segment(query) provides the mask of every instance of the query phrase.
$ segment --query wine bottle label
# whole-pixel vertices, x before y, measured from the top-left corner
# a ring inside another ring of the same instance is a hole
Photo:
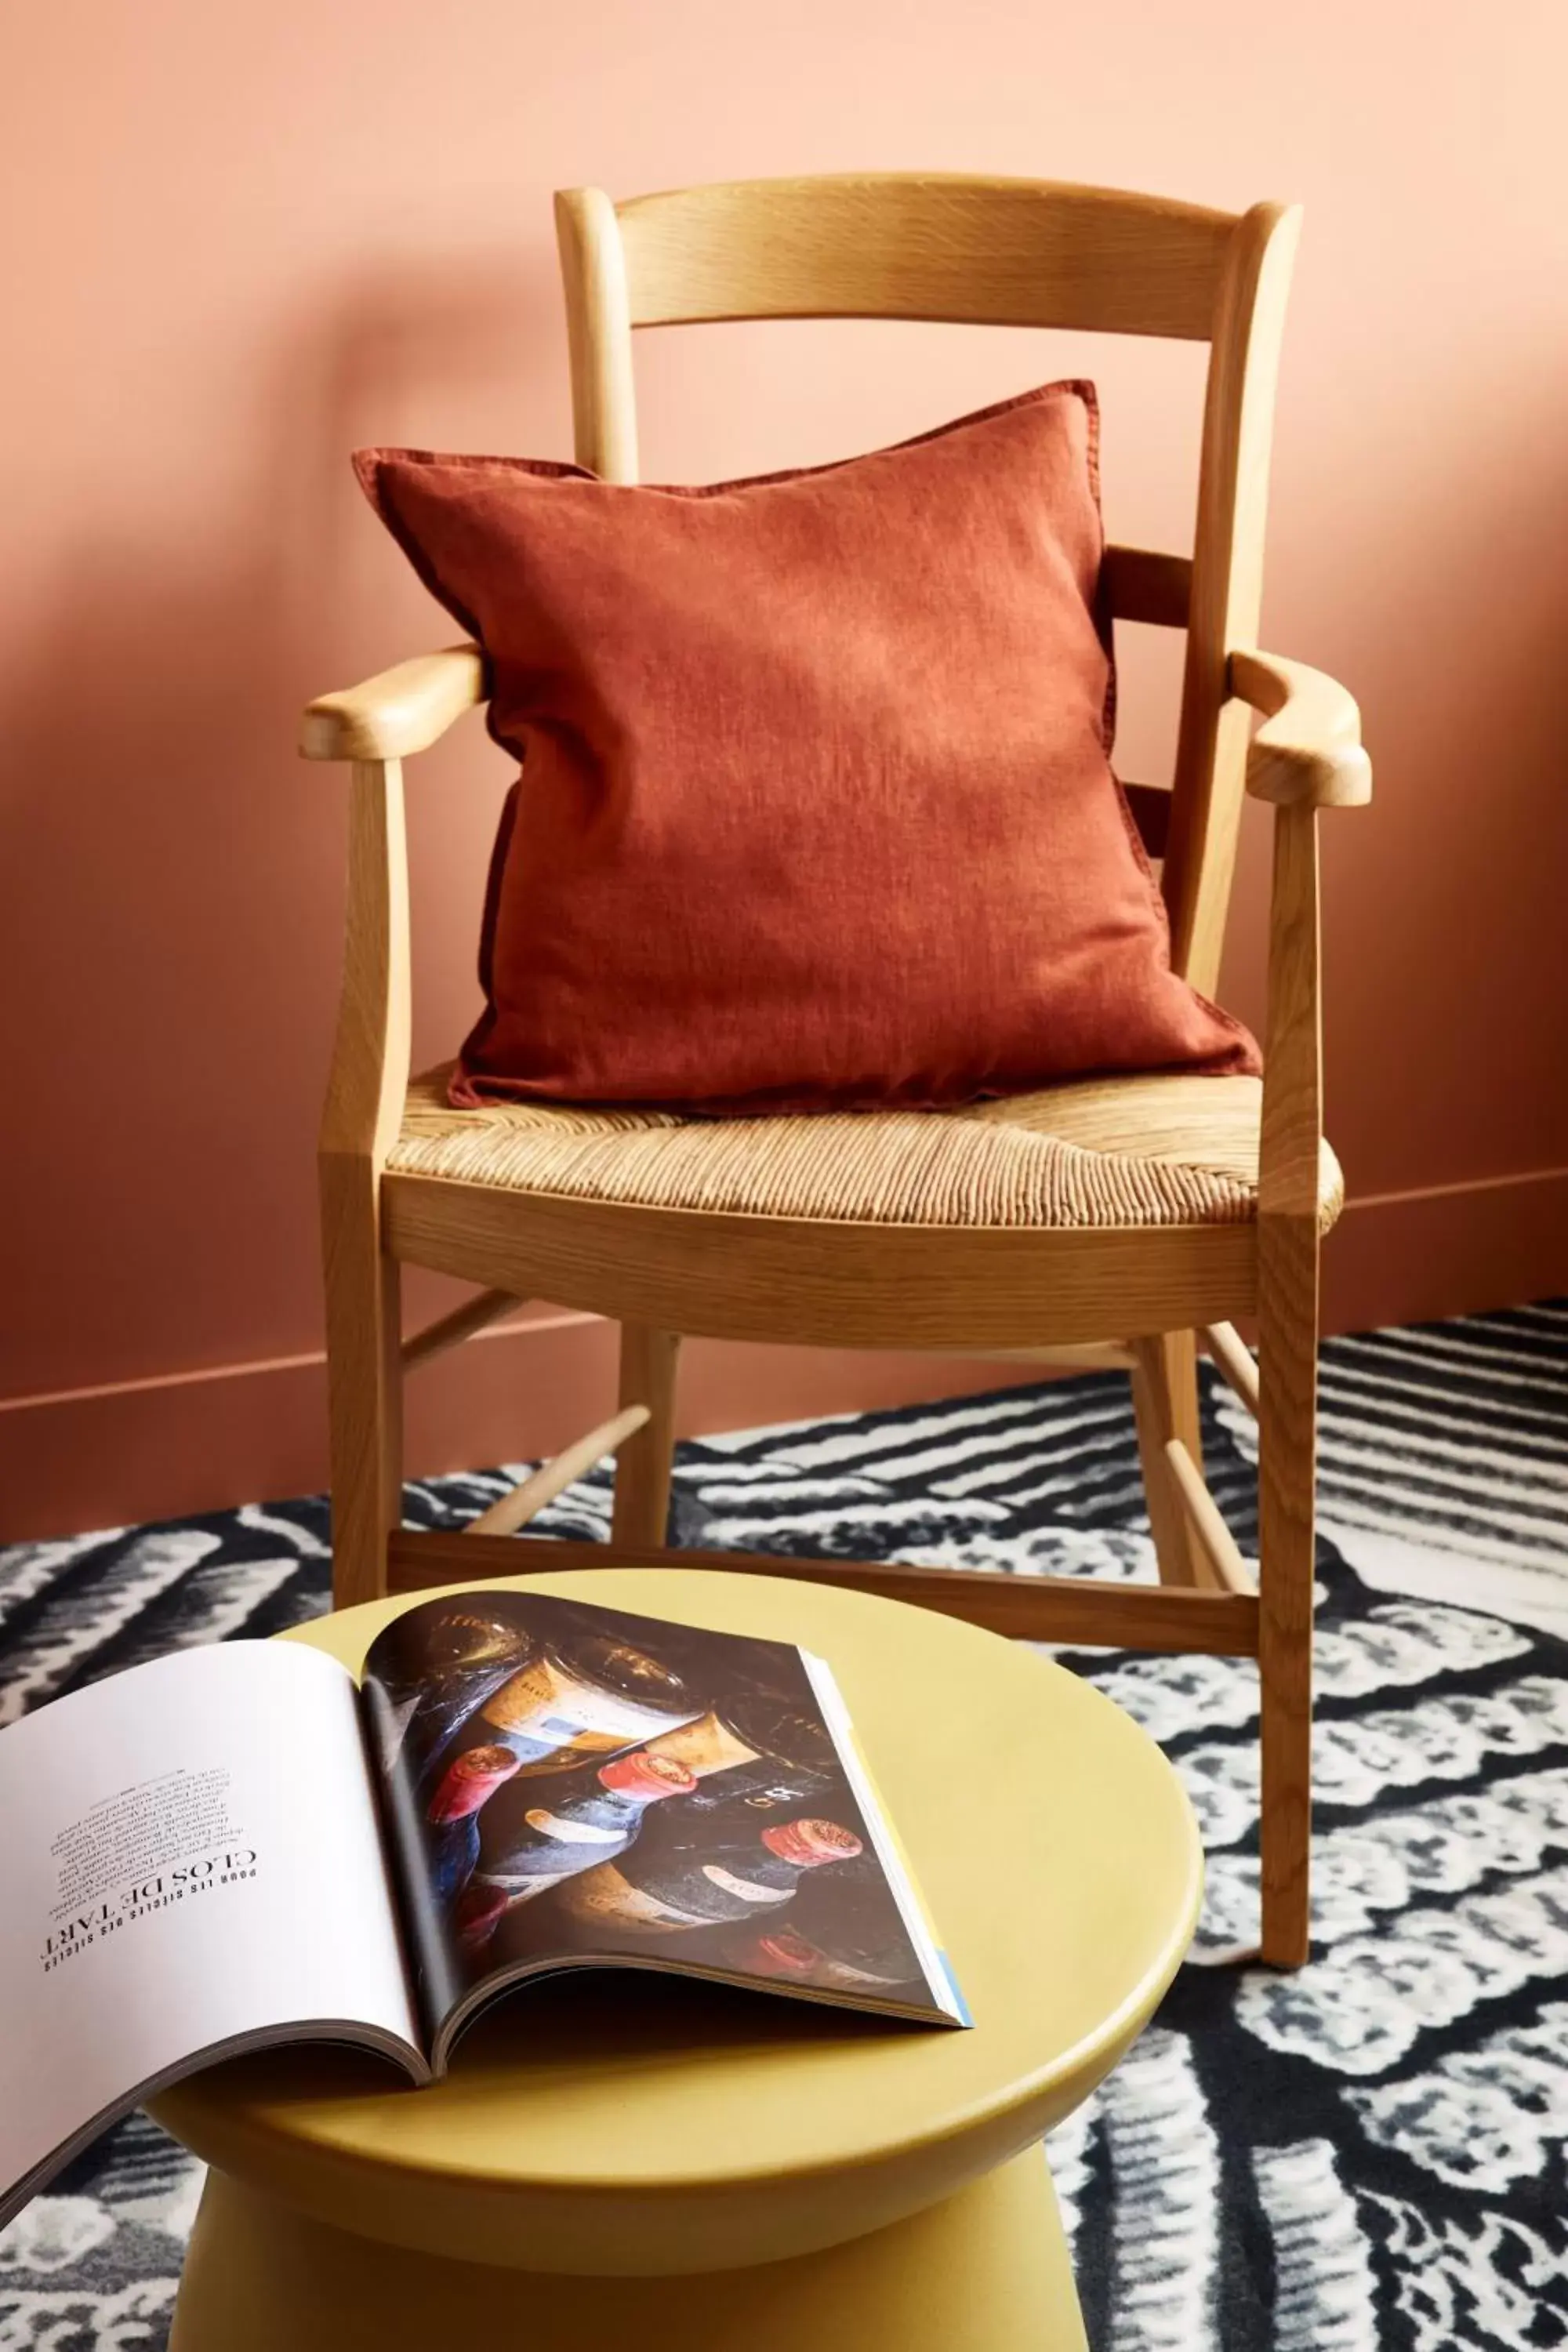
[[[610,1827],[600,1827],[584,1821],[566,1820],[541,1808],[528,1810],[524,1817],[528,1824],[541,1834],[561,1843],[584,1844],[620,1844],[626,1842],[628,1831],[625,1822]]]
[[[758,1752],[737,1737],[717,1714],[710,1711],[687,1726],[664,1733],[649,1743],[649,1752],[680,1762],[699,1780],[755,1760]]]
[[[552,1777],[586,1763],[595,1758],[614,1755],[628,1744],[626,1737],[618,1733],[563,1731],[558,1725],[542,1727],[522,1764],[521,1778],[530,1779]]]
[[[702,1875],[721,1891],[752,1906],[766,1906],[787,1902],[794,1893],[793,1885],[776,1887],[741,1878],[716,1864],[707,1864],[702,1865]]]
[[[596,1734],[595,1745],[617,1747],[646,1734],[671,1728],[672,1710],[651,1706],[618,1693],[593,1687],[569,1675],[554,1660],[546,1655],[510,1678],[485,1702],[482,1712],[487,1721],[510,1733],[521,1733],[551,1747]]]
[[[631,1885],[612,1864],[602,1864],[573,1884],[567,1906],[578,1919],[598,1919],[656,1931],[669,1931],[700,1927],[711,1923],[700,1916],[680,1910],[677,1906]]]
[[[556,1704],[574,1689],[552,1660],[543,1655],[502,1684],[485,1703],[482,1711],[485,1717],[506,1730],[545,1734],[547,1727],[565,1735],[577,1727],[578,1714]]]
[[[504,1908],[509,1911],[569,1879],[574,1874],[569,1870],[558,1870],[524,1877],[510,1876],[502,1870],[476,1874],[469,1882],[470,1889],[492,1888],[504,1897]]]

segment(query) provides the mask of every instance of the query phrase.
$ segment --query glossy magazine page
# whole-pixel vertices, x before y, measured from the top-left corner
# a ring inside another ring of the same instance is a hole
[[[524,1978],[567,1967],[617,1965],[667,1969],[932,2023],[969,2022],[894,1832],[880,1808],[828,1666],[795,1647],[559,1599],[487,1587],[416,1604],[384,1628],[365,1659],[362,1686],[373,1759],[382,1776],[410,1959],[437,2068],[463,2024],[493,1995]]]

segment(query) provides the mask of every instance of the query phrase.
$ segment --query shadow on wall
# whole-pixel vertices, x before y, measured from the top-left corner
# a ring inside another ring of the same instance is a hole
[[[469,258],[461,265],[386,263],[323,317],[294,329],[232,420],[238,462],[220,483],[194,473],[158,536],[82,541],[61,562],[68,586],[15,662],[16,689],[1,717],[11,770],[0,930],[6,939],[14,1033],[5,1050],[15,1102],[7,1182],[27,1216],[8,1221],[19,1262],[5,1275],[7,1356],[0,1393],[29,1393],[224,1360],[243,1329],[258,1355],[315,1345],[319,1330],[311,1145],[335,1009],[346,814],[333,771],[301,765],[293,754],[294,717],[309,695],[460,632],[428,600],[363,507],[347,455],[373,439],[493,446],[498,416],[512,415],[502,446],[563,446],[564,418],[530,425],[564,397],[563,337],[554,274]],[[454,902],[457,937],[475,939],[482,872],[504,774],[476,729],[422,764],[410,814],[421,884],[416,923]],[[459,969],[422,974],[434,1055],[471,1018],[475,983],[467,950]]]

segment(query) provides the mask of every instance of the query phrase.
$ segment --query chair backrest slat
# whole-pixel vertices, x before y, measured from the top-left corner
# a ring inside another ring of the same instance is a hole
[[[1102,562],[1102,584],[1111,615],[1118,619],[1184,629],[1188,625],[1193,567],[1189,558],[1113,544],[1107,544]]]
[[[1066,184],[894,173],[726,184],[642,197],[618,207],[635,327],[763,317],[887,317],[1208,339],[1232,215],[1198,207]]]
[[[1202,990],[1215,989],[1235,855],[1249,719],[1227,692],[1228,655],[1256,647],[1274,387],[1298,214],[1267,204],[1238,215],[1146,195],[1050,182],[947,175],[868,174],[721,184],[613,202],[598,189],[562,192],[556,201],[571,346],[576,458],[610,481],[638,479],[632,331],[647,327],[755,318],[879,317],[1116,332],[1208,341],[1211,347],[1194,551],[1190,558],[1115,546],[1107,550],[1105,590],[1114,617],[1187,629],[1182,718],[1172,791],[1138,787],[1134,804],[1153,854],[1162,855],[1175,966]]]

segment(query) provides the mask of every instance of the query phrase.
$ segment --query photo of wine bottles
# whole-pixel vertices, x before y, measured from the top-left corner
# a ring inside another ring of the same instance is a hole
[[[489,1590],[425,1601],[395,1619],[371,1647],[363,1685],[426,2001],[437,2018],[497,1971],[595,1958],[641,1960],[918,2015],[956,2016],[913,1889],[898,1864],[846,1732],[829,1723],[824,1693],[842,1709],[826,1669],[793,1647],[530,1594]]]

